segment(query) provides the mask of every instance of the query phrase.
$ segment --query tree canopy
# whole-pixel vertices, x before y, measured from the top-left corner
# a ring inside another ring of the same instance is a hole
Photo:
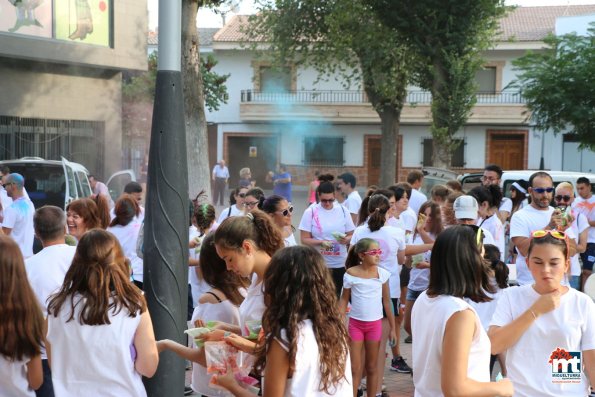
[[[383,144],[381,154],[381,184],[386,185],[395,182],[397,136],[399,131],[400,114],[406,99],[406,90],[409,79],[409,68],[412,58],[396,32],[384,26],[369,7],[360,0],[260,0],[259,13],[251,17],[249,27],[246,31],[248,41],[259,42],[264,37],[267,43],[267,53],[280,65],[291,63],[314,68],[322,79],[339,75],[346,88],[355,84],[361,84],[373,107],[380,117]]]
[[[531,52],[512,62],[519,74],[511,85],[520,89],[530,112],[530,119],[537,129],[544,131],[551,130],[555,133],[566,131],[576,134],[582,147],[595,150],[595,23],[592,23],[587,36],[579,36],[573,33],[557,37],[551,34],[544,40],[550,49],[543,51]]]
[[[418,61],[413,70],[413,78],[415,83],[432,94],[432,102],[431,106],[432,118],[431,131],[435,141],[433,157],[435,165],[449,167],[452,152],[457,144],[453,137],[467,121],[476,102],[476,91],[475,74],[483,63],[481,52],[488,48],[496,35],[498,20],[506,11],[503,0],[459,0],[455,1],[433,0],[361,0],[373,8],[382,22],[395,31],[409,44]]]

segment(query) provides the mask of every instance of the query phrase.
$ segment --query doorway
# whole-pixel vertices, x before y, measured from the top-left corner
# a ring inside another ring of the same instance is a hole
[[[240,168],[249,167],[252,174],[252,180],[256,180],[256,186],[263,188],[271,187],[265,181],[266,176],[269,171],[274,171],[278,160],[278,141],[277,136],[269,135],[261,136],[227,136],[228,154],[227,159],[230,175],[229,188],[232,189],[238,186]]]
[[[505,133],[493,131],[488,131],[489,146],[488,161],[489,164],[497,164],[504,170],[519,170],[526,169],[525,159],[526,159],[525,148],[526,131],[519,131],[519,133]]]

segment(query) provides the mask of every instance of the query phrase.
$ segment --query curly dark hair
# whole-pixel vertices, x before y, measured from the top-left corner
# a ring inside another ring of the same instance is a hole
[[[305,320],[311,320],[319,351],[320,373],[320,381],[319,390],[330,393],[337,384],[345,378],[348,349],[348,333],[338,307],[334,284],[323,258],[314,248],[307,246],[294,246],[283,249],[274,255],[264,276],[263,284],[267,306],[262,319],[262,326],[266,333],[263,344],[259,345],[256,352],[257,356],[256,367],[261,370],[266,366],[266,354],[273,341],[287,340],[290,372],[294,371],[298,342],[300,323]],[[284,329],[286,338],[281,337]]]

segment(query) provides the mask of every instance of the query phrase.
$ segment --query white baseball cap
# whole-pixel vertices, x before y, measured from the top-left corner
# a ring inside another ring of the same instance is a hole
[[[477,219],[478,213],[478,204],[476,199],[471,196],[465,195],[457,198],[455,201],[453,206],[455,214],[456,219]]]

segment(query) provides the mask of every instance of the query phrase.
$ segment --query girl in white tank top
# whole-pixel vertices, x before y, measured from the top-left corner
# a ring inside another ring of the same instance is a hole
[[[151,321],[142,292],[129,279],[129,265],[120,245],[111,233],[98,229],[93,229],[84,234],[79,241],[73,261],[65,277],[64,283],[58,292],[50,299],[48,307],[48,326],[46,347],[51,366],[54,391],[57,397],[88,395],[92,391],[93,395],[145,397],[146,393],[141,376],[152,377],[157,368],[158,354]]]
[[[477,314],[465,299],[480,302],[490,300],[485,291],[494,291],[489,283],[487,266],[483,261],[480,251],[482,248],[481,229],[463,225],[450,227],[439,234],[434,244],[430,264],[430,277],[428,289],[419,296],[412,309],[413,353],[413,374],[416,397],[431,397],[456,394],[481,397],[512,396],[514,388],[508,379],[496,383],[490,381],[489,369],[490,353],[490,342]]]

